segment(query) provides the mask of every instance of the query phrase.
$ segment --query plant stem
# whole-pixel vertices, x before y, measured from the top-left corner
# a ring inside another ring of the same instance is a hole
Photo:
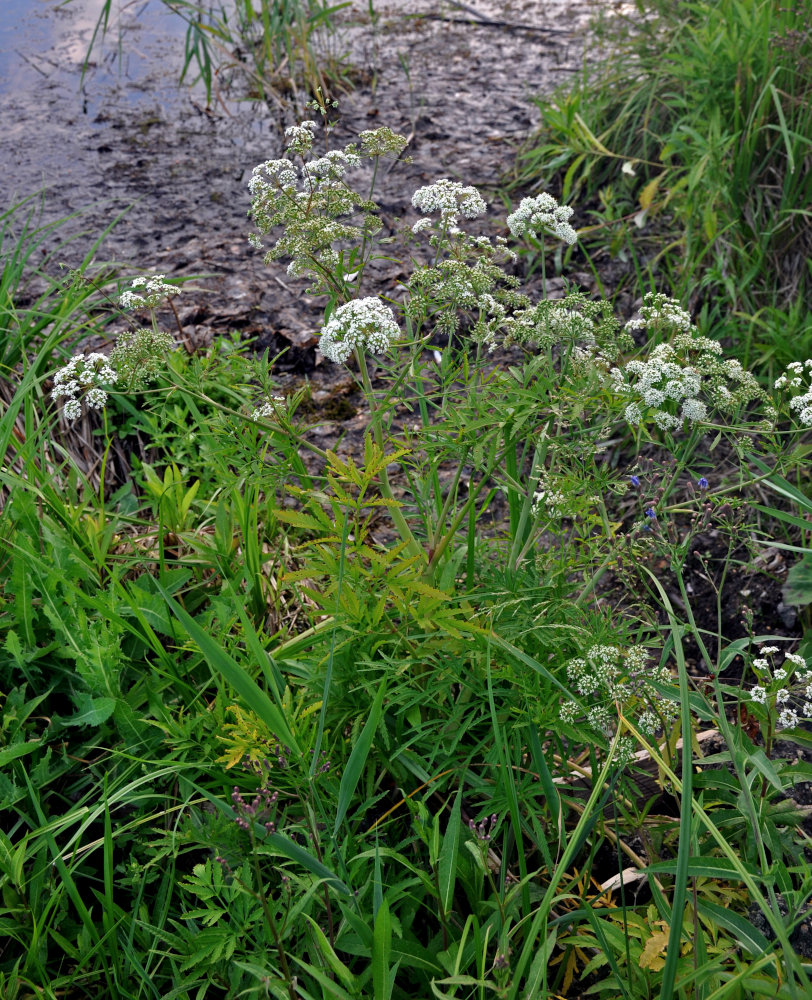
[[[424,556],[424,551],[411,530],[393,493],[385,465],[381,470],[380,482],[381,492],[384,497],[392,502],[392,506],[388,508],[402,539],[407,545],[409,552],[416,556]],[[356,349],[355,354],[361,374],[365,394],[370,406],[372,431],[377,445],[383,453],[384,449],[383,435],[381,425],[381,411],[375,400],[365,354],[360,350]]]

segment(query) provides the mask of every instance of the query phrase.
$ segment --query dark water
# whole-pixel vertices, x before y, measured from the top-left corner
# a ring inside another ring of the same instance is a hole
[[[90,242],[120,212],[128,213],[106,242],[105,253],[138,268],[160,266],[167,250],[196,237],[215,234],[244,237],[248,199],[243,176],[258,161],[276,153],[269,146],[269,129],[278,130],[255,105],[233,103],[210,114],[203,85],[178,87],[183,60],[186,24],[157,0],[113,0],[111,20],[104,42],[94,47],[87,67],[85,62],[104,2],[97,0],[0,0],[0,212],[36,191],[46,190],[43,222],[80,212],[83,217],[60,229],[60,234],[86,229],[90,238],[77,242],[68,252],[69,264],[84,256]]]

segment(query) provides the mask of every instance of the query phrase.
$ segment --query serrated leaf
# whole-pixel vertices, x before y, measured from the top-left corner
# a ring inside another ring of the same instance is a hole
[[[4,767],[13,760],[26,755],[41,746],[42,740],[35,740],[17,744],[0,749],[0,767]]]
[[[76,714],[65,720],[65,724],[70,726],[85,725],[98,726],[107,721],[113,713],[116,707],[116,698],[103,696],[94,698],[87,696],[80,702]]]
[[[303,512],[290,510],[276,510],[275,515],[276,519],[281,522],[298,528],[321,532],[325,527],[325,523],[317,519],[311,515]],[[329,523],[331,528],[335,528],[330,521]]]
[[[657,931],[647,940],[638,962],[640,968],[649,969],[655,972],[663,969],[665,965],[665,960],[662,956],[668,944],[669,933],[662,931]]]

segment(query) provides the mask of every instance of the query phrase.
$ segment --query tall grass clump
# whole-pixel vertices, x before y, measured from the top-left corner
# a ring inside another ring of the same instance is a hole
[[[807,354],[812,341],[810,312],[812,233],[809,210],[812,199],[812,39],[803,5],[766,0],[675,3],[635,0],[636,14],[625,21],[614,19],[603,41],[603,53],[575,85],[537,102],[543,120],[540,130],[519,156],[512,185],[529,188],[553,186],[566,202],[573,198],[589,206],[593,224],[583,241],[596,261],[609,255],[626,260],[640,290],[654,285],[689,302],[698,313],[701,327],[731,345],[746,366],[769,364],[773,373],[792,359],[796,344]]]
[[[0,518],[0,817],[0,982],[4,997],[263,998],[577,997],[690,998],[809,996],[812,877],[796,784],[811,775],[803,759],[812,707],[809,644],[791,626],[762,635],[745,605],[741,633],[728,628],[729,579],[745,564],[759,575],[765,550],[805,551],[809,502],[799,485],[812,415],[812,360],[796,359],[769,390],[697,328],[677,300],[652,292],[629,319],[569,286],[562,299],[531,300],[511,273],[519,240],[546,254],[578,242],[578,214],[546,193],[522,200],[494,239],[475,231],[489,207],[476,187],[442,177],[414,192],[415,223],[384,237],[374,186],[384,160],[400,158],[407,140],[382,126],[337,149],[313,119],[287,129],[287,155],[255,166],[250,181],[253,244],[324,298],[320,354],[353,375],[365,425],[361,445],[324,450],[300,416],[305,389],[283,391],[269,359],[228,338],[190,357],[159,324],[160,310],[182,290],[163,275],[140,274],[118,293],[132,326],[108,351],[33,342],[8,374],[16,390],[1,412],[3,506]],[[397,256],[407,277],[390,295],[372,285],[372,263]],[[109,455],[129,454],[127,475],[108,481]],[[799,578],[795,603],[810,601]]]
[[[341,50],[335,19],[336,12],[350,6],[348,0],[332,4],[325,0],[237,0],[217,5],[194,0],[161,0],[166,10],[186,23],[183,65],[179,82],[183,83],[193,69],[198,73],[193,82],[203,82],[209,104],[220,102],[230,80],[239,79],[241,91],[273,107],[285,107],[291,100],[298,109],[300,95],[320,90],[328,96],[351,87],[346,56]],[[95,45],[102,42],[110,27],[113,0],[104,0],[87,55],[88,60]]]

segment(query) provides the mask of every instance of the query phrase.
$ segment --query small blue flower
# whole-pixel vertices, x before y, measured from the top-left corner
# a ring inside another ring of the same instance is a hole
[[[632,486],[636,488],[640,487],[640,478],[636,475],[631,475],[629,478]]]
[[[700,490],[707,490],[709,486],[709,483],[707,478],[703,476],[697,481],[697,485]]]
[[[651,507],[650,507],[645,510],[645,516],[651,519],[656,519],[657,517],[656,511]]]

